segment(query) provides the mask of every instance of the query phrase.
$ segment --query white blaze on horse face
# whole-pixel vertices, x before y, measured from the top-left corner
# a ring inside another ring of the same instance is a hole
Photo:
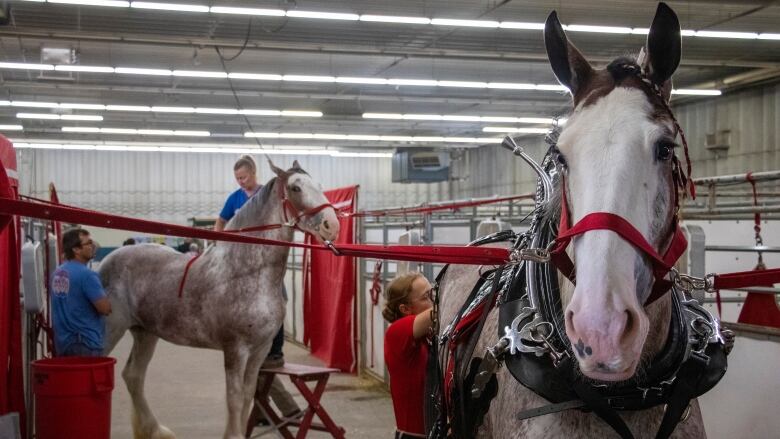
[[[320,186],[314,183],[310,177],[306,174],[300,173],[295,173],[290,176],[287,182],[287,193],[290,200],[297,209],[302,212],[318,207],[329,202],[322,192]],[[331,207],[328,207],[314,214],[302,217],[298,225],[302,229],[310,233],[318,239],[324,241],[334,241],[338,237],[340,226],[335,210]]]
[[[592,212],[609,212],[625,218],[652,243],[656,241],[656,236],[650,236],[653,219],[657,214],[658,193],[669,193],[662,169],[654,158],[655,143],[667,128],[651,118],[653,108],[642,91],[631,88],[619,87],[589,106],[577,109],[559,138],[558,146],[569,165],[566,179],[572,225]],[[633,246],[613,232],[597,230],[575,237],[572,244],[576,269],[576,285],[573,296],[564,298],[567,334],[577,355],[581,371],[587,376],[597,380],[614,381],[625,380],[634,375],[648,333],[649,321],[640,301],[647,297],[648,291],[637,291],[638,280],[647,279],[650,266]],[[641,290],[646,290],[647,285],[640,285]]]

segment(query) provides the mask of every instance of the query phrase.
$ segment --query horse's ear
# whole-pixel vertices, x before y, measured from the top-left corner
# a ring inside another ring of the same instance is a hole
[[[557,16],[557,12],[552,11],[545,22],[544,35],[545,45],[549,61],[555,75],[559,82],[570,90],[573,96],[580,90],[589,79],[593,73],[593,69],[588,62],[582,55],[575,46],[570,43]]]
[[[298,159],[294,160],[293,165],[292,163],[292,168],[297,169],[302,169],[297,160]]]
[[[646,57],[642,62],[642,66],[651,81],[661,87],[667,100],[671,92],[671,77],[679,65],[681,57],[681,36],[680,25],[677,15],[669,6],[662,2],[659,4],[648,35],[646,47]]]
[[[271,169],[278,177],[282,178],[286,178],[287,175],[285,171],[275,165],[270,158],[271,157],[267,157],[268,163]]]

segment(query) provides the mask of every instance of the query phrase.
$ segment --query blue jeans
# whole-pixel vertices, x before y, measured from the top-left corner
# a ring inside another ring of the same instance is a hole
[[[272,346],[270,351],[267,357],[279,357],[283,356],[282,348],[284,343],[284,327],[282,326],[279,331],[274,338],[272,342]]]
[[[103,356],[103,349],[95,349],[88,346],[80,341],[75,341],[64,348],[62,352],[58,352],[57,355],[61,357],[68,356],[81,356],[98,357]]]

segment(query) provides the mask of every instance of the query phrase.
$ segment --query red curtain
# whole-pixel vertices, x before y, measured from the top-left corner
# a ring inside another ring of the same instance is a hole
[[[313,355],[324,361],[327,366],[337,368],[345,372],[355,372],[357,368],[356,353],[357,344],[356,333],[356,259],[349,257],[338,257],[331,253],[322,251],[308,252],[304,259],[304,295],[303,306],[304,328],[304,341],[310,348]],[[356,210],[358,186],[353,186],[326,191],[325,195],[331,203],[342,212],[351,213]],[[340,234],[335,244],[351,244],[355,242],[354,223],[353,217],[340,217]]]
[[[24,437],[25,415],[22,358],[22,329],[19,284],[20,286],[20,256],[21,246],[19,225],[17,218],[9,215],[4,216],[0,215],[0,260],[4,261],[0,266],[0,360],[2,364],[0,368],[0,414],[15,412],[20,413],[20,422]],[[0,197],[16,199],[18,195],[18,180],[15,154],[12,144],[4,137],[0,135]]]

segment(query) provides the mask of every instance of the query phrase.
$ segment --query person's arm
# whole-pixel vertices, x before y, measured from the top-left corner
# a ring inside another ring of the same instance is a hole
[[[215,222],[214,227],[214,231],[218,231],[219,232],[223,231],[226,225],[226,221],[220,217],[218,217]]]
[[[414,320],[413,327],[413,336],[415,339],[419,339],[428,335],[433,323],[432,318],[432,313],[433,307],[420,313],[416,315]]]
[[[93,302],[93,305],[99,314],[106,316],[111,314],[112,311],[110,301],[106,296],[101,299],[96,300],[98,301]]]

